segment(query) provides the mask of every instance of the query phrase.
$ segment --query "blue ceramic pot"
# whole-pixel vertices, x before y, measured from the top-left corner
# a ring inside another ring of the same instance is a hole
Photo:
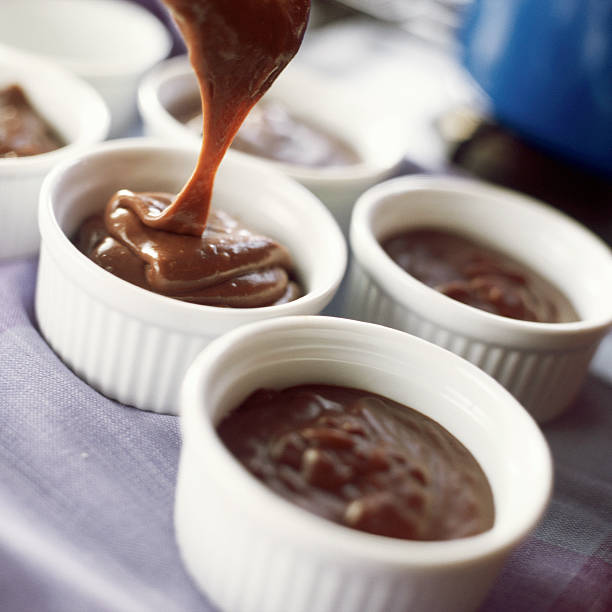
[[[612,174],[612,0],[475,0],[468,11],[461,35],[463,46],[463,62],[475,79],[489,96],[497,119],[539,144],[587,165]]]

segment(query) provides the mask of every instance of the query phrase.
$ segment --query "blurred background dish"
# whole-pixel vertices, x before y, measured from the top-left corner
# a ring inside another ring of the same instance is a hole
[[[404,153],[409,160],[424,167],[437,168],[444,166],[447,160],[447,143],[439,128],[439,119],[455,109],[465,107],[479,109],[486,107],[486,100],[447,47],[436,45],[430,41],[412,36],[398,26],[355,15],[335,21],[310,31],[292,67],[303,66],[316,73],[321,80],[370,111],[389,118],[402,138]]]
[[[171,48],[171,37],[163,24],[148,11],[134,3],[114,0],[3,0],[0,21],[0,43],[54,61],[84,79],[96,88],[105,100],[111,112],[111,137],[123,135],[136,121],[136,94],[138,83],[148,69],[167,56]]]
[[[542,0],[515,0],[503,3],[491,0],[340,0],[346,5],[395,25],[412,37],[429,43],[457,57],[487,95],[494,116],[503,124],[517,131],[532,142],[584,165],[612,175],[612,5],[605,2]]]
[[[261,158],[266,148],[260,145],[263,137],[271,149],[276,146],[278,157],[272,160],[266,155],[266,162],[307,187],[325,203],[346,234],[353,204],[359,195],[369,187],[392,174],[399,166],[405,154],[405,143],[409,135],[401,124],[401,116],[360,97],[354,97],[349,89],[337,87],[328,79],[309,67],[292,64],[285,70],[246,121],[238,136],[238,146],[251,151],[238,154]],[[193,69],[184,55],[162,62],[144,78],[140,87],[138,101],[145,134],[175,142],[199,143],[201,139],[200,97]],[[341,164],[333,162],[332,155],[339,150],[349,157]],[[262,118],[262,109],[267,109],[266,116]]]
[[[74,75],[47,61],[0,45],[0,90],[16,84],[22,88],[33,108],[59,137],[64,146],[42,154],[19,157],[0,157],[0,259],[19,257],[34,254],[38,249],[40,240],[37,223],[38,195],[44,177],[54,165],[90,145],[106,139],[109,126],[109,112],[100,95],[89,85]],[[12,109],[3,108],[0,112],[13,113]],[[10,119],[0,125],[10,125]]]
[[[524,192],[565,211],[612,244],[612,175],[611,94],[612,5],[599,2],[528,2],[521,0],[500,4],[483,0],[421,0],[410,2],[399,0],[321,0],[317,27],[312,30],[296,60],[334,76],[337,86],[349,89],[356,95],[366,94],[380,100],[404,91],[403,121],[415,126],[405,146],[410,160],[424,168],[471,175]],[[567,141],[571,137],[585,147],[592,147],[593,156]],[[544,132],[552,133],[557,141],[546,140]],[[591,143],[589,133],[597,134]]]
[[[539,0],[517,0],[501,4],[493,0],[476,0],[469,5],[461,31],[461,55],[463,63],[489,97],[495,117],[503,124],[523,135],[529,141],[580,164],[612,175],[612,3],[578,0]]]

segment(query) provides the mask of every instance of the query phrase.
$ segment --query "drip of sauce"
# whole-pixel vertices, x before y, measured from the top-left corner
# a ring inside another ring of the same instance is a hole
[[[238,1],[218,0],[164,0],[182,32],[199,82],[205,131],[199,160],[192,176],[172,204],[162,211],[154,211],[140,207],[136,211],[143,223],[157,229],[200,236],[206,224],[215,174],[226,151],[247,114],[297,52],[304,34],[310,9],[310,0],[242,0]]]
[[[279,391],[259,389],[219,424],[218,433],[225,445],[245,468],[279,495],[307,510],[344,526],[379,535],[412,540],[445,540],[475,535],[491,528],[494,521],[494,504],[491,489],[485,474],[469,451],[442,426],[414,410],[381,396],[357,389],[325,385],[303,385]]]
[[[11,85],[0,91],[0,159],[30,156],[50,152],[66,145],[56,133],[32,106],[22,88],[17,85]]]
[[[244,118],[297,51],[305,31],[311,0],[165,0],[183,33],[200,86],[205,130],[200,156],[192,176],[178,195],[121,191],[110,199],[104,215],[94,216],[83,223],[75,240],[79,248],[95,262],[117,276],[134,284],[161,294],[200,304],[230,307],[256,307],[273,305],[296,299],[302,291],[291,278],[291,259],[286,249],[271,239],[249,231],[226,213],[209,210],[215,174],[225,153]]]
[[[399,233],[382,242],[382,247],[395,262],[413,277],[449,297],[493,314],[526,321],[552,323],[578,321],[578,315],[569,300],[552,284],[522,264],[505,255],[457,234],[430,228],[420,228]]]

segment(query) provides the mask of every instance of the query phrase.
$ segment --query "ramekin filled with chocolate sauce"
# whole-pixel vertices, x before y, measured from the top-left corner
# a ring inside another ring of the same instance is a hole
[[[612,256],[608,247],[576,221],[541,203],[517,193],[462,178],[413,176],[389,181],[366,192],[356,205],[351,223],[351,247],[354,259],[344,311],[350,317],[398,328],[436,343],[475,363],[505,386],[538,421],[549,421],[568,407],[579,390],[595,350],[612,323]]]
[[[211,600],[223,610],[272,612],[326,610],[385,612],[392,610],[473,610],[478,607],[510,551],[534,527],[546,506],[551,488],[552,469],[548,448],[536,424],[509,393],[475,366],[434,345],[399,331],[356,321],[323,317],[290,317],[251,324],[215,340],[196,359],[186,375],[181,397],[183,443],[176,494],[175,523],[180,552],[189,572]]]
[[[333,84],[297,65],[290,65],[247,119],[232,148],[244,155],[262,159],[309,188],[326,204],[346,234],[348,230],[351,209],[358,196],[371,186],[389,176],[399,164],[405,153],[404,137],[386,117],[373,115],[370,109],[361,109],[359,103],[334,89]],[[185,57],[176,57],[161,63],[144,78],[139,91],[139,107],[146,135],[174,142],[200,142],[202,129],[200,97],[193,69]]]
[[[179,383],[192,358],[214,338],[245,323],[291,314],[318,314],[331,300],[343,276],[346,263],[346,245],[334,219],[318,199],[299,184],[256,161],[228,154],[218,173],[206,230],[199,236],[168,232],[143,225],[134,211],[138,205],[156,212],[167,207],[188,179],[197,157],[196,147],[172,147],[143,139],[108,142],[52,170],[41,191],[40,222],[42,245],[36,297],[36,313],[41,332],[60,357],[94,388],[122,403],[158,412],[177,413]]]
[[[30,255],[37,251],[40,240],[37,224],[38,195],[44,177],[53,166],[86,146],[105,140],[109,127],[109,113],[101,97],[86,83],[51,63],[0,45],[0,259]]]

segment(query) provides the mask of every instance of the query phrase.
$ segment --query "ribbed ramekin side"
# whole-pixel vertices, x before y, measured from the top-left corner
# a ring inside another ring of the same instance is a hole
[[[557,416],[571,403],[579,389],[597,345],[590,345],[578,350],[556,351],[517,349],[487,342],[481,338],[465,335],[452,328],[452,320],[444,327],[390,298],[355,260],[350,272],[345,311],[351,318],[393,327],[432,342],[457,354],[478,366],[509,390],[537,421],[544,422]]]
[[[36,301],[36,310],[40,329],[51,346],[66,364],[88,383],[102,393],[122,403],[157,412],[177,414],[179,389],[184,374],[196,354],[213,339],[209,336],[194,334],[182,334],[135,319],[91,295],[63,272],[43,246],[41,253]]]
[[[196,582],[219,608],[231,612],[354,612],[360,610],[371,612],[402,612],[408,609],[418,612],[467,611],[476,609],[499,570],[504,555],[495,555],[488,560],[486,568],[476,563],[473,568],[443,568],[433,571],[416,571],[410,568],[350,557],[342,553],[305,544],[303,534],[283,533],[273,522],[261,521],[249,506],[254,502],[247,500],[240,504],[209,472],[215,465],[204,467],[205,459],[201,451],[190,448],[190,441],[184,441],[176,493],[175,524],[178,544],[186,567]],[[471,589],[464,589],[467,579]]]

